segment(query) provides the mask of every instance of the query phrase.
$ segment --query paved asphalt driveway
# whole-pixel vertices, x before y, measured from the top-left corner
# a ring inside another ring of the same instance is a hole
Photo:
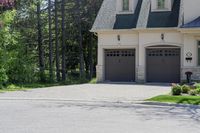
[[[123,102],[134,101],[143,100],[157,95],[170,93],[169,92],[171,87],[167,86],[145,85],[125,84],[84,84],[82,85],[62,86],[39,89],[35,89],[27,91],[12,92],[1,94],[0,93],[0,98],[6,99],[46,99],[67,100],[88,101],[98,101],[119,102]]]
[[[126,85],[118,85],[106,84],[90,85],[86,84],[82,85],[57,87],[42,89],[32,90],[25,92],[13,92],[0,94],[0,133],[186,133],[191,132],[196,133],[200,133],[200,107],[194,106],[183,107],[171,106],[148,105],[135,102],[159,94],[164,94],[169,92],[169,87],[163,86]]]

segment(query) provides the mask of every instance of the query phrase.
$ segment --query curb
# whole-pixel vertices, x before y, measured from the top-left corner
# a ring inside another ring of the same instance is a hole
[[[149,105],[162,106],[178,107],[185,107],[196,108],[200,108],[200,105],[196,105],[186,104],[181,104],[173,103],[169,103],[165,102],[167,103],[157,102],[148,101],[144,101],[139,104]]]

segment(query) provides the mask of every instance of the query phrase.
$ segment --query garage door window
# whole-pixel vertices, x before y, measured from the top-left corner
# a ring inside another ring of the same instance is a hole
[[[200,66],[200,41],[198,41],[198,66]]]

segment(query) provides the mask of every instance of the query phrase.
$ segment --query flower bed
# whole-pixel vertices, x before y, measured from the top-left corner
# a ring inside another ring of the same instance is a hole
[[[186,85],[172,84],[171,94],[175,96],[181,95],[188,96],[186,95],[195,96],[200,96],[200,84],[197,84],[197,83],[193,85],[188,85],[184,84]]]

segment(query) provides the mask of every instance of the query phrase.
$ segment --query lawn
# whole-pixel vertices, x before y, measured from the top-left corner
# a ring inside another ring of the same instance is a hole
[[[200,105],[200,96],[177,96],[163,95],[159,95],[161,96],[157,96],[147,100],[148,101],[158,102],[171,103],[185,104]]]
[[[29,89],[43,88],[48,87],[58,86],[65,85],[70,85],[81,84],[86,83],[95,84],[96,82],[96,78],[91,79],[93,80],[79,79],[72,79],[65,82],[53,83],[37,83],[21,84],[11,84],[4,87],[0,89],[0,93],[1,93],[9,91],[25,91]]]

